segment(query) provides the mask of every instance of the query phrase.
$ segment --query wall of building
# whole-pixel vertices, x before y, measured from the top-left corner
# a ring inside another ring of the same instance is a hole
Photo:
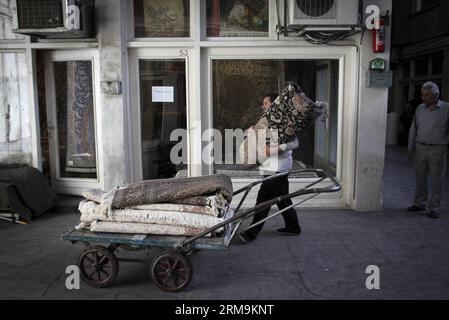
[[[32,165],[31,123],[30,125],[29,105],[27,97],[27,70],[26,57],[24,53],[7,52],[3,53],[0,52],[0,164]]]
[[[389,109],[395,112],[401,116],[400,131],[400,144],[405,145],[410,125],[410,107],[406,103],[413,99],[415,87],[419,88],[423,83],[430,80],[441,84],[441,97],[444,101],[449,99],[449,24],[446,19],[449,13],[449,1],[439,0],[437,5],[416,14],[412,13],[412,3],[416,1],[393,1],[393,8],[395,12],[393,18],[392,53],[392,63],[395,70],[395,84],[390,93]],[[444,58],[442,74],[433,72],[431,67],[429,67],[428,73],[423,75],[416,75],[414,71],[415,62],[426,59],[430,61],[434,56],[443,56]],[[409,86],[408,93],[405,87]]]
[[[27,94],[27,64],[25,54],[17,51],[8,51],[0,52],[0,165],[32,165],[32,160],[31,127]],[[15,40],[24,38],[11,32],[12,20],[12,12],[11,1],[0,0],[0,40]]]
[[[97,122],[97,133],[100,137],[102,142],[97,148],[101,148],[102,159],[99,162],[102,185],[105,190],[109,190],[116,186],[127,182],[126,172],[128,151],[127,150],[127,144],[125,140],[128,135],[125,128],[127,118],[126,109],[127,104],[126,99],[125,89],[123,89],[121,94],[110,94],[102,92],[100,110],[101,117]],[[98,46],[100,69],[100,82],[113,82],[115,81],[123,83],[124,73],[127,72],[126,61],[127,54],[126,43],[123,39],[124,30],[123,21],[127,20],[126,1],[120,0],[96,0],[96,19]]]
[[[429,34],[432,37],[437,37],[443,35],[449,35],[449,24],[447,21],[447,17],[449,13],[449,1],[439,0],[438,6],[432,8],[416,14],[412,14],[412,1],[393,1],[393,9],[395,13],[393,17],[393,46],[411,44],[429,39]]]
[[[342,160],[351,162],[344,174],[345,202],[357,211],[376,211],[382,209],[382,190],[385,147],[385,139],[388,93],[388,89],[384,88],[379,89],[366,87],[366,80],[369,62],[376,57],[389,58],[389,42],[385,54],[376,55],[371,52],[371,33],[367,32],[364,36],[362,46],[358,46],[360,39],[357,35],[354,40],[346,41],[350,52],[347,56],[349,65],[340,72],[345,77],[342,91],[349,84],[357,88],[352,92],[344,91],[345,103],[351,104],[341,111],[346,120],[350,118],[350,131],[344,129]],[[102,91],[100,98],[101,103],[97,107],[97,134],[100,141],[97,145],[100,154],[99,161],[99,174],[102,189],[107,190],[129,181],[133,170],[131,158],[139,155],[132,154],[130,145],[131,137],[131,128],[127,127],[130,105],[127,93],[130,92],[128,77],[129,68],[127,35],[128,17],[127,8],[128,0],[96,0],[96,25],[97,29],[99,74],[99,83],[104,84],[118,82],[122,83],[122,93],[113,94]],[[326,51],[327,46],[314,48],[298,38],[298,55],[304,50]],[[391,8],[391,0],[370,1],[370,4],[378,3],[383,11]],[[201,73],[196,73],[192,89],[199,96],[198,86],[201,81]],[[286,47],[292,47],[295,40],[289,39]],[[199,71],[200,59],[196,56],[197,65]],[[197,56],[201,48],[195,48]],[[354,112],[352,110],[353,105],[357,105]],[[40,44],[40,49],[44,48],[44,44]],[[281,44],[273,42],[273,46]],[[354,75],[359,73],[359,79]],[[346,113],[351,109],[351,115]]]
[[[362,45],[360,49],[360,58],[359,71],[360,75],[359,88],[359,109],[357,118],[357,143],[355,152],[356,156],[354,195],[351,205],[356,211],[378,211],[382,209],[383,205],[383,182],[386,136],[386,132],[388,101],[388,88],[367,88],[367,82],[368,72],[371,61],[376,58],[381,58],[389,61],[390,49],[391,43],[390,39],[391,33],[391,27],[388,27],[386,36],[387,40],[385,53],[381,54],[373,53],[372,46],[372,36],[371,32],[367,32],[364,37]],[[392,1],[386,0],[380,0],[376,1],[369,1],[370,5],[378,5],[382,12],[389,10],[393,14],[391,4]]]
[[[24,36],[17,34],[12,32],[13,18],[12,14],[13,10],[13,4],[11,0],[0,0],[0,39],[15,40],[20,39],[24,39]]]

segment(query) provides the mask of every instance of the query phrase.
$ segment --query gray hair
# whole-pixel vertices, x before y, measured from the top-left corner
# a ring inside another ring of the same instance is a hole
[[[424,83],[422,87],[423,91],[425,89],[429,89],[436,98],[439,98],[440,94],[440,91],[438,85],[433,82],[429,81],[429,82]]]

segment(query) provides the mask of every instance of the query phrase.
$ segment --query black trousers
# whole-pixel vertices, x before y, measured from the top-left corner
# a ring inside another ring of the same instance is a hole
[[[273,199],[277,197],[289,194],[289,185],[288,176],[285,176],[264,182],[262,184],[257,197],[257,201],[256,205]],[[283,215],[286,229],[295,232],[300,230],[297,214],[293,208],[281,214]],[[264,224],[261,224],[243,233],[246,239],[255,240],[262,229]],[[260,211],[255,214],[252,224],[254,224],[268,217],[271,208],[267,208]],[[277,204],[279,210],[285,209],[293,204],[291,200],[287,200]]]

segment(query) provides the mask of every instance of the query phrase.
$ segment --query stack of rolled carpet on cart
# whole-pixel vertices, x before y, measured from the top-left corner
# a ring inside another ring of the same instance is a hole
[[[233,215],[233,211],[229,206],[232,200],[232,181],[227,175],[214,175],[210,176],[192,178],[151,180],[118,187],[107,193],[96,190],[87,191],[82,194],[86,199],[80,203],[79,208],[81,215],[81,223],[76,229],[89,229],[94,232],[165,235],[182,236],[190,236],[198,234],[221,223]],[[214,236],[225,231],[224,227],[206,236]]]

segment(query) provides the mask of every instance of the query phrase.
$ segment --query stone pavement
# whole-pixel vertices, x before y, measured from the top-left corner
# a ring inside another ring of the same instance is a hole
[[[411,204],[414,186],[413,169],[405,156],[405,149],[388,147],[385,174],[385,210],[378,213],[359,213],[343,210],[319,211],[307,210],[299,212],[303,233],[300,237],[282,237],[273,231],[282,226],[282,218],[269,222],[256,242],[246,245],[232,245],[229,251],[202,251],[190,256],[194,272],[192,284],[183,292],[172,294],[160,291],[150,280],[148,265],[121,263],[119,277],[109,288],[94,289],[81,282],[81,290],[69,291],[65,288],[66,266],[76,263],[76,258],[83,248],[60,240],[60,234],[77,223],[79,216],[73,213],[60,213],[48,214],[27,226],[21,226],[0,222],[0,299],[110,299],[233,300],[253,299],[258,300],[337,299],[449,299],[449,197],[446,191],[440,220],[432,220],[421,214],[409,214],[404,209]],[[380,290],[367,290],[365,284],[367,277],[366,268],[373,264],[380,268]],[[133,253],[124,252],[125,256],[145,256],[145,252]],[[152,255],[159,251],[153,248]]]

